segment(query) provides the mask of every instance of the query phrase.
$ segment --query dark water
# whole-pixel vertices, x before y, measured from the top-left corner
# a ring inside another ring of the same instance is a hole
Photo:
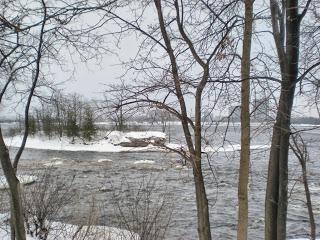
[[[77,193],[75,199],[63,208],[63,212],[56,218],[73,223],[79,223],[87,217],[91,210],[92,203],[100,207],[98,224],[114,225],[115,223],[112,201],[113,196],[112,191],[117,191],[121,188],[120,183],[125,176],[127,181],[138,184],[145,175],[157,179],[157,191],[163,192],[169,195],[174,203],[172,221],[165,238],[174,240],[183,239],[189,240],[197,239],[196,212],[194,189],[191,169],[178,170],[175,167],[180,159],[178,155],[171,153],[107,153],[85,152],[48,151],[27,149],[24,153],[21,162],[20,173],[37,173],[45,168],[43,164],[53,159],[64,163],[56,166],[51,171],[62,180],[69,181],[75,175],[74,183],[72,187]],[[211,228],[213,239],[236,239],[237,201],[237,189],[239,152],[220,152],[204,156],[204,172],[210,207]],[[263,239],[264,223],[264,209],[265,187],[267,171],[268,150],[253,150],[251,159],[249,205],[250,209],[249,220],[249,239]],[[296,186],[291,191],[289,202],[288,217],[288,237],[306,236],[309,230],[307,210],[305,204],[304,190],[302,185],[299,181],[301,174],[301,170],[297,160],[291,155],[290,160],[290,186]],[[320,166],[318,159],[320,155],[320,130],[313,130],[303,134],[308,144],[311,160],[308,164],[309,177],[316,220],[318,228],[318,235],[320,235],[320,180],[319,176]],[[235,126],[230,126],[229,131],[225,136],[226,127],[219,127],[217,132],[213,135],[214,127],[208,129],[207,134],[209,143],[220,145],[231,143],[235,144],[239,143],[239,128]],[[257,127],[252,130],[253,137],[252,144],[270,144],[270,132]],[[171,126],[170,133],[172,142],[182,142],[182,130],[176,126]],[[156,162],[151,167],[144,167],[133,164],[138,160],[151,160]],[[111,159],[112,162],[98,162],[99,159]]]

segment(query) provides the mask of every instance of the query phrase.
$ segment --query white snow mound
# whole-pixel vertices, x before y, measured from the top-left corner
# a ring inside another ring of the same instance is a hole
[[[119,145],[123,147],[145,147],[149,145],[149,144],[154,145],[162,145],[165,143],[166,137],[165,133],[161,132],[154,131],[136,132],[128,132],[112,131],[114,132],[109,132],[106,137],[107,140],[114,145]]]
[[[44,166],[49,167],[56,166],[57,165],[61,165],[64,163],[61,161],[53,161],[43,164]]]
[[[28,137],[26,144],[26,148],[33,149],[40,149],[62,151],[82,151],[105,152],[118,152],[141,151],[162,151],[164,150],[151,143],[165,139],[165,134],[161,132],[130,132],[126,133],[115,131],[109,133],[106,138],[95,141],[90,142],[90,144],[84,144],[80,142],[71,143],[69,139],[65,137],[59,138],[53,138],[49,139],[46,137],[36,136],[32,136]],[[22,139],[22,136],[17,136],[13,137],[7,138],[4,139],[7,145],[11,147],[20,147]],[[144,141],[147,143],[142,146],[131,146],[132,140],[136,139],[136,141]],[[117,145],[121,143],[128,143],[123,146]],[[59,160],[58,158],[50,160]],[[134,136],[135,138],[131,138]]]
[[[137,160],[139,161],[135,161],[134,164],[155,164],[155,161],[149,160]]]
[[[130,232],[129,231],[117,228],[104,226],[83,226],[80,230],[79,226],[57,222],[51,222],[50,227],[49,234],[47,240],[71,240],[75,239],[98,240],[139,240],[140,238],[138,234]],[[1,222],[0,233],[0,240],[10,240],[10,231],[9,227],[5,222]],[[27,240],[39,240],[39,238],[27,235]],[[4,219],[4,214],[1,214],[1,219]]]
[[[107,162],[113,162],[113,160],[109,159],[98,159],[97,161],[98,163]]]

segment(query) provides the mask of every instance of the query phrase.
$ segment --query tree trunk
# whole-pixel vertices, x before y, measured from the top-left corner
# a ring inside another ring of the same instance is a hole
[[[279,154],[280,138],[280,134],[279,130],[280,128],[279,124],[279,120],[277,120],[273,128],[273,132],[270,153],[268,171],[267,185],[266,189],[265,208],[265,240],[276,240],[277,222],[277,211],[278,193],[279,177],[278,179],[279,169],[279,160],[278,156]]]
[[[253,6],[253,2],[250,0],[245,0],[245,22],[244,35],[242,55],[241,66],[241,77],[242,81],[241,86],[241,145],[240,162],[239,175],[238,198],[238,203],[239,207],[238,212],[238,217],[237,240],[247,240],[248,218],[248,182],[249,174],[250,152],[250,83],[249,79],[250,75],[250,62],[251,42],[252,36]]]
[[[311,196],[308,183],[307,173],[306,166],[306,162],[302,160],[300,162],[302,167],[303,177],[303,181],[305,192],[307,203],[307,207],[309,216],[310,226],[310,236],[311,240],[316,240],[316,226],[313,211],[312,205]]]
[[[310,239],[312,240],[316,240],[316,227],[313,210],[312,205],[311,196],[309,188],[307,173],[307,167],[306,165],[309,158],[307,147],[302,138],[300,134],[298,137],[292,136],[293,144],[292,146],[291,144],[291,148],[294,153],[299,161],[302,169],[302,181],[304,186],[306,198],[306,203],[308,211],[309,216],[310,228]],[[298,145],[297,138],[299,138],[297,137],[301,138],[301,146]]]
[[[3,140],[1,129],[0,130],[0,158],[1,164],[4,174],[9,186],[10,203],[11,211],[11,220],[14,227],[15,236],[16,240],[26,240],[26,237],[24,225],[24,221],[21,196],[20,183],[16,176],[15,170],[12,166],[10,159],[8,150]]]
[[[273,136],[269,161],[269,168],[266,195],[266,207],[265,212],[266,216],[265,220],[266,224],[265,235],[266,240],[286,240],[286,226],[287,204],[288,173],[288,157],[289,149],[290,127],[290,120],[291,112],[294,96],[294,86],[289,89],[290,85],[282,89],[276,122],[273,131]]]
[[[202,138],[201,131],[201,104],[202,92],[205,86],[209,76],[209,67],[205,66],[201,82],[199,84],[196,91],[195,102],[195,115],[194,138],[194,145],[193,143],[189,127],[187,110],[183,92],[181,86],[180,75],[179,77],[178,67],[175,55],[171,45],[171,41],[166,30],[166,25],[164,21],[161,3],[161,0],[154,0],[155,5],[157,12],[161,32],[171,64],[171,68],[177,99],[178,99],[181,113],[181,122],[186,142],[190,155],[189,159],[192,163],[194,179],[196,196],[198,227],[198,234],[199,240],[211,240],[211,233],[209,215],[209,209],[201,165],[201,142]],[[178,2],[175,0],[175,6],[178,14],[179,13]],[[182,25],[179,25],[179,18],[177,16],[180,33]]]
[[[194,171],[193,170],[195,187],[196,196],[197,210],[198,230],[198,234],[199,240],[211,240],[211,233],[209,215],[208,199],[207,198],[203,176],[201,169],[201,166],[198,165]]]
[[[299,48],[299,29],[301,20],[298,11],[298,0],[285,0],[286,18],[286,47],[281,50],[285,53],[283,57],[279,55],[279,62],[284,62],[285,64],[282,73],[281,91],[276,121],[273,131],[272,143],[270,153],[268,175],[266,194],[265,225],[265,240],[286,240],[286,234],[287,209],[288,199],[288,159],[289,149],[290,127],[291,115],[295,89],[298,76]]]

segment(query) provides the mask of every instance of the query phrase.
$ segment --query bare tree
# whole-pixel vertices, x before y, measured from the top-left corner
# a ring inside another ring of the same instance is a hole
[[[240,113],[241,121],[241,142],[240,163],[239,176],[238,199],[239,204],[238,217],[238,223],[237,240],[247,240],[248,220],[248,186],[249,174],[250,152],[250,80],[250,64],[251,46],[252,36],[253,14],[253,1],[251,0],[244,1],[245,7],[245,20],[243,38],[243,43],[241,65],[241,115]]]
[[[306,69],[300,69],[299,65],[301,57],[299,59],[300,41],[300,26],[308,11],[311,0],[306,1],[305,5],[300,4],[295,0],[288,0],[284,1],[270,0],[270,4],[272,27],[272,31],[276,48],[278,61],[281,74],[281,91],[278,105],[276,121],[273,128],[272,144],[270,152],[267,184],[265,204],[265,240],[282,240],[286,239],[287,205],[288,201],[288,159],[291,115],[296,85],[298,83],[302,81],[305,77],[319,66],[320,62],[316,60]],[[301,13],[298,9],[302,9]],[[299,70],[301,73],[299,77]]]
[[[48,235],[50,235],[52,221],[58,216],[64,206],[72,201],[75,195],[72,191],[74,176],[70,182],[66,183],[61,182],[58,177],[53,177],[54,169],[49,167],[39,174],[39,177],[36,183],[25,190],[23,194],[23,199],[24,213],[27,233],[33,237],[45,240],[47,239]]]
[[[311,196],[309,188],[308,180],[307,167],[307,163],[309,160],[309,155],[306,143],[304,141],[300,133],[296,133],[295,135],[291,135],[291,137],[292,143],[290,143],[290,147],[293,152],[298,159],[302,169],[302,182],[304,186],[306,199],[306,203],[308,211],[310,224],[310,236],[312,240],[316,240],[316,227],[313,210],[312,205]]]
[[[134,31],[144,38],[136,58],[128,63],[129,69],[134,71],[138,76],[143,74],[143,78],[135,81],[131,79],[131,83],[117,87],[113,86],[109,92],[126,90],[121,106],[131,106],[148,109],[155,107],[166,111],[181,121],[186,146],[179,149],[171,149],[179,154],[193,166],[193,171],[197,209],[198,235],[200,240],[211,239],[211,233],[209,215],[209,207],[203,171],[202,146],[204,137],[202,128],[203,118],[203,106],[204,96],[209,96],[210,87],[229,82],[228,67],[224,69],[222,65],[229,66],[235,56],[227,52],[232,49],[234,44],[231,31],[237,23],[237,17],[232,12],[237,2],[229,1],[214,3],[209,3],[205,1],[168,1],[154,0],[151,6],[151,2],[133,3],[132,7],[137,19],[127,19],[115,13],[109,13],[114,17],[121,28],[121,32]],[[156,21],[144,27],[142,22],[143,14],[149,11],[156,16]],[[188,111],[187,101],[191,101],[193,105],[194,115]]]
[[[132,235],[131,239],[136,239],[137,233],[140,240],[147,240],[151,239],[156,240],[160,240],[165,239],[165,235],[168,229],[172,219],[171,219],[174,206],[174,196],[166,190],[160,189],[157,177],[149,176],[145,174],[138,181],[134,180],[134,182],[130,181],[126,178],[123,178],[120,184],[117,188],[112,184],[114,189],[112,193],[112,204],[114,207],[114,217],[117,225],[122,229],[128,230]]]
[[[113,92],[109,92],[109,96],[105,96],[105,100],[104,103],[107,103],[107,106],[103,105],[103,109],[107,112],[108,118],[114,125],[115,123],[115,129],[119,131],[123,131],[127,128],[126,123],[130,118],[133,114],[131,109],[129,107],[129,109],[122,105],[125,98],[125,92],[123,91],[115,91]],[[124,83],[122,83],[122,86],[124,86]]]
[[[12,239],[26,240],[24,225],[23,210],[20,185],[16,175],[19,161],[25,146],[27,138],[29,134],[29,111],[32,101],[34,95],[40,95],[40,86],[48,86],[48,79],[45,73],[49,65],[54,62],[59,63],[59,53],[64,47],[69,50],[74,49],[84,61],[96,56],[102,50],[95,47],[95,43],[100,42],[102,38],[92,32],[105,22],[104,17],[99,22],[92,25],[82,26],[74,24],[81,16],[97,9],[109,6],[114,1],[109,1],[89,4],[87,1],[75,1],[67,3],[63,1],[55,1],[55,5],[51,2],[43,0],[28,2],[18,1],[9,1],[1,1],[0,25],[1,31],[0,35],[1,41],[0,59],[1,85],[0,102],[2,106],[12,93],[21,94],[21,97],[24,109],[24,131],[22,143],[15,156],[12,162],[0,127],[0,158],[3,171],[9,186],[10,201],[11,207],[12,235]],[[82,54],[86,50],[86,55]]]

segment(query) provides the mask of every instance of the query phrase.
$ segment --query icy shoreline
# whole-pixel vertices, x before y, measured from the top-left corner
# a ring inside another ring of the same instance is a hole
[[[102,139],[85,143],[79,141],[72,143],[70,139],[65,137],[59,138],[55,137],[50,139],[48,137],[40,136],[29,136],[27,140],[25,148],[32,149],[52,150],[61,151],[82,151],[105,152],[129,152],[160,151],[164,149],[153,144],[152,139],[147,146],[141,147],[124,147],[119,145],[119,143],[129,141],[129,138],[142,139],[151,138],[165,138],[165,134],[161,132],[154,132],[150,131],[146,132],[133,132],[123,133],[115,131],[116,132],[107,133],[106,138],[102,138]],[[8,147],[20,147],[22,136],[16,136],[4,139]]]
[[[80,142],[71,143],[71,140],[65,137],[61,138],[54,138],[48,139],[47,137],[33,136],[28,137],[25,148],[30,149],[52,150],[57,151],[77,151],[100,152],[159,152],[166,151],[184,149],[185,152],[186,148],[183,144],[170,143],[162,145],[156,145],[151,141],[147,146],[141,147],[132,147],[120,146],[119,143],[128,141],[128,136],[131,138],[141,139],[150,138],[165,138],[165,134],[161,132],[133,132],[125,133],[113,132],[108,134],[106,138],[86,143]],[[232,152],[241,150],[240,144],[232,144],[234,145],[216,146],[203,146],[203,152]],[[8,147],[20,147],[22,136],[17,136],[10,138],[4,138]],[[271,145],[251,145],[251,150],[262,150],[269,149]]]

